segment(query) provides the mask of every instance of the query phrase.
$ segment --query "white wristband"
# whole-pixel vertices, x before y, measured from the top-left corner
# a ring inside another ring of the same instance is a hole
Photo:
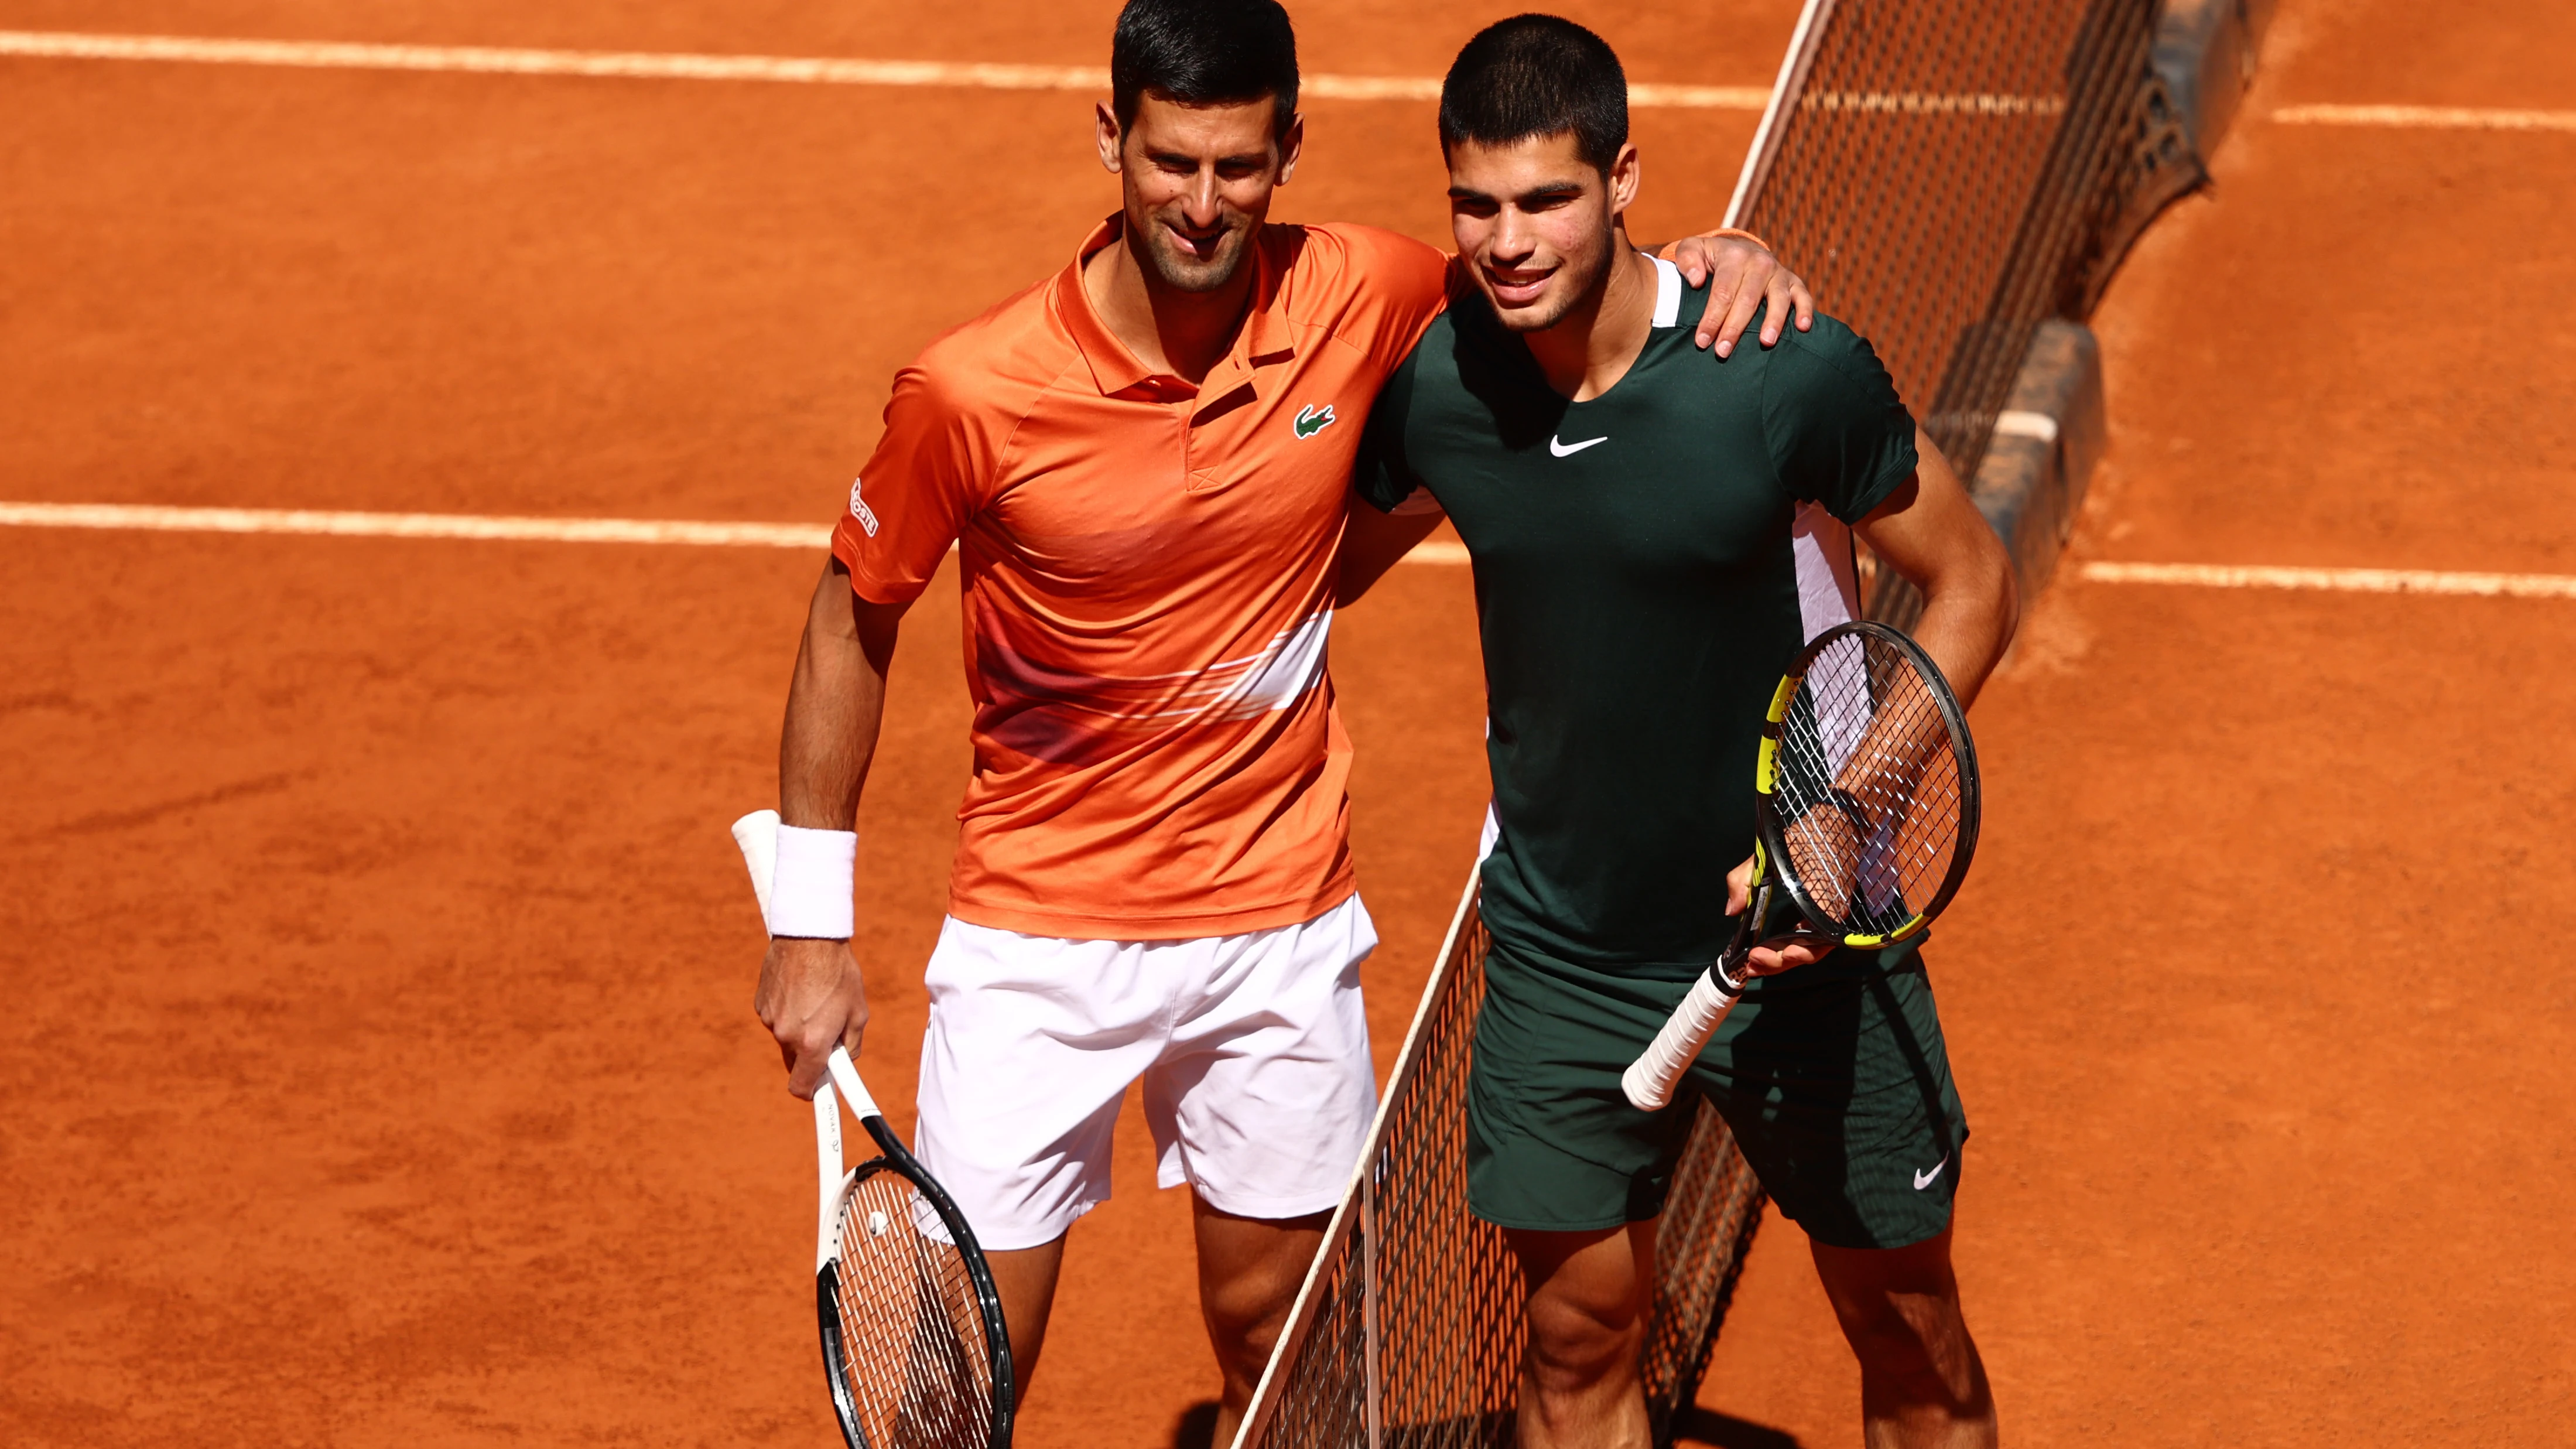
[[[857,840],[856,832],[806,829],[781,824],[778,829],[776,864],[768,904],[768,926],[772,936],[847,940],[854,931],[854,883]]]

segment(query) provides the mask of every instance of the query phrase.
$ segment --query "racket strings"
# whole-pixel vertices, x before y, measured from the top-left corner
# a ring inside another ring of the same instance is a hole
[[[965,1449],[990,1442],[995,1407],[989,1348],[975,1288],[962,1256],[929,1202],[896,1172],[868,1174],[854,1187],[843,1210],[836,1274],[843,1360],[861,1433],[870,1449]]]
[[[1845,934],[1884,935],[1902,926],[1939,890],[1958,847],[1965,812],[1956,742],[1937,693],[1910,656],[1887,641],[1857,633],[1832,642],[1811,662],[1784,717],[1774,771],[1774,803],[1790,874],[1831,920],[1816,923]]]

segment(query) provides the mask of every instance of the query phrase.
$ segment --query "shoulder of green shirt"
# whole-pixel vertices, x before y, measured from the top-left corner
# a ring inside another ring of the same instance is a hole
[[[1866,338],[1838,319],[1819,313],[1811,331],[1786,330],[1762,379],[1762,414],[1775,465],[1794,496],[1809,497],[1788,474],[1799,469],[1798,451],[1819,441],[1812,435],[1818,430],[1845,435],[1832,443],[1859,442],[1859,452],[1878,457],[1865,480],[1840,479],[1849,490],[1842,498],[1814,496],[1845,523],[1855,522],[1885,500],[1920,463],[1914,443],[1914,419],[1899,395],[1893,377]],[[1828,443],[1826,452],[1839,454],[1841,449]]]

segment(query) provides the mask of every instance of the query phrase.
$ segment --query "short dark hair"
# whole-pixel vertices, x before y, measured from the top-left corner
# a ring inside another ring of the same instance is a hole
[[[1444,156],[1462,140],[1497,147],[1536,137],[1573,134],[1580,159],[1606,174],[1628,139],[1628,96],[1624,71],[1613,49],[1594,32],[1560,17],[1530,13],[1497,22],[1475,35],[1459,53],[1443,82],[1438,121]]]
[[[1293,26],[1279,0],[1127,0],[1115,27],[1111,70],[1114,114],[1122,131],[1133,125],[1143,94],[1149,90],[1184,105],[1200,106],[1251,102],[1267,95],[1275,100],[1274,134],[1284,138],[1295,116],[1299,82]]]

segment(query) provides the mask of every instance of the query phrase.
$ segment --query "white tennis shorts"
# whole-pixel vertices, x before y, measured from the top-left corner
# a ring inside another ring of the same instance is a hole
[[[1241,1216],[1277,1220],[1327,1210],[1339,1203],[1364,1140],[1377,1093],[1357,970],[1378,943],[1372,922],[1357,896],[1307,923],[1228,937],[1149,942],[1072,940],[1031,936],[947,919],[926,973],[932,1006],[923,1045],[915,1152],[955,1200],[986,1249],[1039,1247],[1109,1197],[1113,1129],[1125,1090],[1141,1078],[1163,1188],[1189,1183],[1214,1208]]]

